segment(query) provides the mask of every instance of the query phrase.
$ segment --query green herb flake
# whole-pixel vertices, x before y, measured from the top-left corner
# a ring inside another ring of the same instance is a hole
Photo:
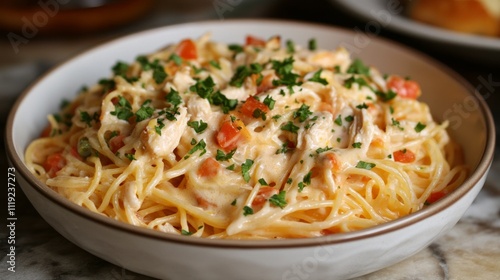
[[[131,161],[136,160],[135,155],[130,153],[125,153],[125,157]]]
[[[422,131],[422,130],[426,128],[426,125],[421,123],[422,122],[418,122],[416,126],[415,125],[414,130],[418,133]]]
[[[322,78],[321,79],[321,75],[322,69],[319,70],[313,74],[313,77],[308,80],[310,81],[319,83],[323,85],[328,85],[328,81],[326,79]]]
[[[187,123],[188,126],[194,129],[197,134],[201,133],[207,129],[208,126],[209,125],[201,120],[197,121],[191,121]]]
[[[287,202],[285,198],[286,196],[286,191],[282,190],[278,193],[280,194],[275,194],[269,198],[269,202],[273,205],[281,208],[282,210],[287,204]]]
[[[213,60],[211,60],[210,59],[209,64],[215,68],[220,70],[222,69],[220,65],[217,61]]]
[[[115,111],[112,111],[111,114],[122,120],[127,120],[133,116],[131,105],[127,99],[126,99],[122,96],[118,96],[118,101],[115,105]]]
[[[313,113],[313,112],[308,109],[311,107],[305,104],[302,104],[300,108],[298,110],[294,111],[293,116],[294,118],[298,118],[299,120],[299,122],[303,122],[307,120]]]
[[[309,40],[308,43],[308,49],[312,51],[316,50],[317,48],[317,43],[316,39],[313,38]]]
[[[154,108],[150,107],[151,101],[152,100],[148,99],[142,104],[140,109],[135,113],[136,118],[136,122],[140,122],[151,117],[152,116],[154,112]]]
[[[263,186],[268,186],[268,183],[266,182],[264,178],[261,178],[257,181]]]
[[[287,53],[292,54],[295,52],[295,45],[293,41],[289,40],[287,40],[286,43]]]
[[[342,126],[342,118],[340,114],[339,114],[335,120],[334,119],[334,123],[340,126]]]
[[[351,64],[347,70],[346,73],[365,75],[369,75],[370,71],[369,67],[364,64],[360,59],[355,59]]]
[[[227,161],[231,159],[235,153],[236,152],[236,148],[226,154],[223,150],[218,149],[216,153],[216,160],[219,161]]]
[[[183,229],[182,228],[181,233],[182,235],[189,236],[193,234],[193,232],[187,231]]]
[[[244,206],[243,209],[243,215],[246,216],[254,214],[254,212],[252,208],[248,206]]]
[[[362,144],[361,142],[354,142],[352,145],[353,148],[361,148]]]
[[[289,131],[289,132],[297,134],[296,133],[298,132],[299,128],[298,126],[294,125],[292,121],[288,121],[287,123],[281,126],[281,130],[285,131]]]
[[[175,54],[171,54],[167,61],[172,61],[178,66],[180,66],[181,65],[183,60],[182,59],[179,55]]]
[[[243,178],[247,184],[250,180],[250,170],[254,162],[254,161],[250,159],[246,159],[245,164],[244,162],[241,166],[241,170]]]
[[[362,161],[359,161],[356,166],[356,168],[364,169],[369,170],[371,170],[374,166],[375,168],[376,164]]]
[[[190,158],[188,157],[193,154],[197,151],[201,151],[200,156],[201,156],[206,153],[206,144],[203,138],[197,144],[196,141],[194,138],[191,140],[191,144],[194,145],[192,149],[188,151],[187,155],[184,156],[184,159]]]

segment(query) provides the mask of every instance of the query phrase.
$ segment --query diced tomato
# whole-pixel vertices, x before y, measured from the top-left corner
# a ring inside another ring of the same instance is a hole
[[[272,82],[276,77],[277,79],[276,75],[272,74],[267,74],[269,75],[264,76],[260,84],[257,85],[257,94],[267,91],[275,87]],[[256,75],[255,73],[254,75]]]
[[[231,150],[237,147],[237,144],[241,137],[241,133],[235,123],[234,124],[231,120],[227,120],[223,122],[219,131],[217,134],[216,139],[220,147],[221,147],[225,150]]]
[[[219,171],[220,167],[220,165],[218,161],[213,158],[210,157],[203,161],[198,170],[198,175],[202,177],[212,177],[216,176]]]
[[[256,196],[252,202],[252,206],[255,210],[263,206],[263,205],[272,195],[277,194],[278,194],[278,190],[276,188],[268,186],[264,186],[259,189],[259,190]]]
[[[249,34],[246,38],[245,45],[250,46],[265,46],[266,42],[266,41],[260,38],[250,35]]]
[[[45,137],[49,137],[51,133],[52,129],[51,125],[49,124],[48,124],[41,133],[40,136],[40,137],[44,138]]]
[[[333,170],[331,171],[339,171],[341,167],[341,165],[336,155],[332,153],[327,153],[326,155],[325,153],[326,162],[327,166]]]
[[[63,153],[55,153],[48,156],[43,164],[43,166],[49,177],[54,177],[55,173],[62,169],[66,164],[66,162],[62,154]]]
[[[430,194],[426,201],[426,203],[430,204],[434,203],[439,200],[446,196],[448,192],[443,190],[443,191],[434,192]]]
[[[120,135],[122,134],[115,136],[110,139],[109,140],[108,144],[110,149],[113,153],[116,153],[120,148],[124,146],[124,144],[123,140],[125,137],[125,135]]]
[[[175,53],[181,57],[182,58],[187,60],[192,59],[197,59],[197,52],[196,45],[193,40],[189,39],[184,39],[186,40],[181,41],[177,47],[176,48]]]
[[[407,98],[415,99],[419,97],[421,93],[420,85],[416,82],[411,80],[407,80],[399,76],[392,76],[388,79],[387,83],[387,87],[397,93],[400,97]]]
[[[259,109],[261,112],[266,113],[269,111],[269,108],[263,103],[254,98],[254,97],[251,96],[247,98],[245,102],[242,106],[240,110],[241,110],[241,113],[248,117],[257,117],[253,114],[255,114],[255,110]]]
[[[415,155],[412,151],[405,149],[401,150],[399,150],[394,152],[393,155],[395,161],[397,162],[406,163],[410,163],[415,161]]]

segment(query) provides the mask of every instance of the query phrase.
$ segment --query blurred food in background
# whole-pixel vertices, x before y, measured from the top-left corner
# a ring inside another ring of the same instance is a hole
[[[459,32],[474,34],[478,35],[493,36],[500,37],[500,0],[405,0],[407,15],[411,18],[418,21],[440,27]]]
[[[153,6],[155,0],[2,0],[0,3],[0,28],[6,30],[23,34],[50,35],[75,35],[106,30],[126,24],[138,19],[145,15]]]

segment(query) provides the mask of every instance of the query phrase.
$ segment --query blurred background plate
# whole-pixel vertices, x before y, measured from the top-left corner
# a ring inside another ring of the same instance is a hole
[[[500,38],[496,38],[462,33],[451,31],[441,28],[417,22],[405,16],[402,3],[404,1],[396,0],[330,0],[335,4],[346,10],[349,13],[371,23],[371,27],[374,29],[382,27],[406,35],[422,40],[423,45],[429,49],[453,55],[465,60],[495,64],[500,63]]]

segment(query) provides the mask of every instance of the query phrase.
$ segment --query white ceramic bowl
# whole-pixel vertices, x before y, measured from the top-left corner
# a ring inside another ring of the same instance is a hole
[[[455,225],[481,189],[493,157],[495,132],[492,117],[486,105],[463,79],[445,67],[419,53],[390,42],[371,37],[360,40],[357,33],[326,26],[293,22],[261,20],[237,20],[190,23],[161,28],[130,35],[92,49],[58,66],[32,85],[18,100],[8,118],[6,137],[7,152],[11,163],[17,170],[19,184],[41,216],[62,235],[82,248],[99,257],[124,268],[150,276],[166,279],[340,279],[363,275],[394,264],[418,252]],[[341,44],[349,48],[354,55],[386,72],[410,76],[421,83],[424,92],[423,100],[429,104],[437,119],[449,118],[451,126],[450,132],[465,148],[466,160],[472,171],[470,177],[455,191],[443,199],[419,212],[379,226],[355,232],[308,239],[257,241],[212,240],[172,235],[132,226],[98,215],[65,200],[33,176],[24,165],[23,155],[29,142],[37,136],[46,123],[46,115],[57,110],[59,100],[72,98],[81,86],[95,83],[99,78],[109,75],[110,68],[117,60],[132,61],[137,55],[154,51],[167,44],[176,42],[186,37],[197,37],[211,31],[214,40],[232,43],[242,42],[247,34],[269,37],[277,34],[305,46],[310,38],[316,38],[320,47],[333,48]]]

